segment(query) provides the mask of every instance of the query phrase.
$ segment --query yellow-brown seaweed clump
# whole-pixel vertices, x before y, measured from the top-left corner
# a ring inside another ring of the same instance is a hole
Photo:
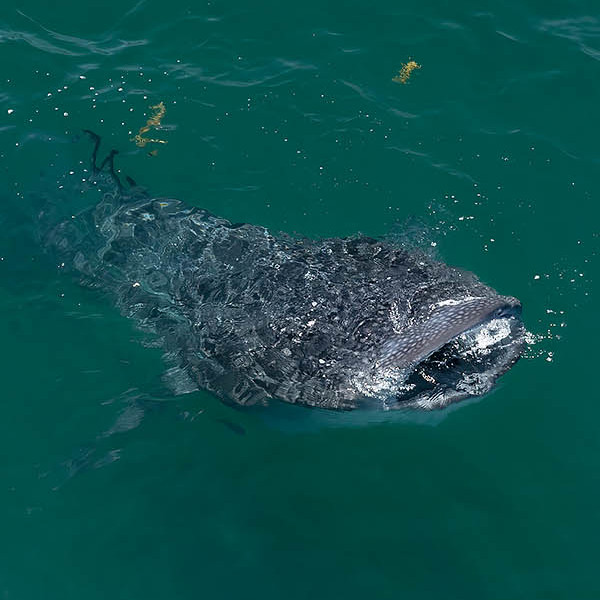
[[[147,133],[152,128],[156,129],[160,126],[162,118],[166,112],[166,107],[162,101],[155,105],[150,107],[155,113],[149,118],[144,126],[140,128],[137,134],[132,139],[138,147],[143,147],[149,143],[154,143],[165,144],[168,142],[160,139],[143,137],[143,134]]]
[[[392,81],[401,83],[406,84],[413,70],[422,68],[419,64],[413,60],[409,60],[406,64],[403,63],[401,68],[397,76],[393,77]]]

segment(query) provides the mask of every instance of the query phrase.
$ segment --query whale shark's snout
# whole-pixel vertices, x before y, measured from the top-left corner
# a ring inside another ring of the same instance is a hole
[[[418,322],[406,325],[404,329],[386,341],[382,346],[375,364],[376,370],[384,373],[393,370],[406,370],[405,393],[399,406],[413,405],[423,408],[438,408],[467,397],[479,396],[490,390],[497,378],[509,369],[519,358],[524,344],[524,329],[521,319],[521,304],[516,298],[497,295],[440,301],[432,307],[428,315]]]
[[[496,318],[508,318],[520,315],[521,305],[517,298],[499,296],[468,298],[461,300],[449,300],[438,303],[426,320],[417,324],[406,327],[404,331],[394,336],[384,344],[377,365],[384,368],[393,366],[402,368],[420,362],[463,333],[484,322]]]

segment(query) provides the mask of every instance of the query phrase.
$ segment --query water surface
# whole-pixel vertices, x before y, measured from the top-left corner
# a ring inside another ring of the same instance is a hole
[[[0,431],[0,591],[4,598],[321,598],[592,599],[600,596],[597,568],[600,410],[596,398],[598,205],[600,22],[596,5],[581,1],[435,4],[416,2],[191,3],[142,1],[46,4],[36,0],[4,0],[1,11],[0,168],[0,311],[2,383]],[[142,347],[143,338],[105,299],[62,275],[34,242],[35,195],[52,188],[58,175],[89,159],[84,142],[74,143],[84,127],[94,130],[119,151],[118,167],[157,194],[177,197],[227,218],[309,236],[393,235],[475,273],[497,290],[520,298],[533,342],[527,355],[488,397],[441,413],[365,420],[287,407],[266,411],[237,411],[200,392],[173,399],[161,384],[161,350]],[[161,129],[150,133],[168,142],[139,148],[131,141],[160,101],[166,106]],[[391,80],[410,58],[421,64],[405,85]]]

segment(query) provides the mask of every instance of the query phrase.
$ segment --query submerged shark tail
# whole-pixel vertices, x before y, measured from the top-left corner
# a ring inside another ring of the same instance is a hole
[[[124,188],[114,168],[114,157],[119,151],[113,148],[98,167],[97,164],[97,157],[101,142],[101,137],[97,134],[88,129],[84,129],[83,132],[90,136],[94,143],[91,159],[92,172],[96,176],[107,168],[107,171],[117,187],[121,190]]]

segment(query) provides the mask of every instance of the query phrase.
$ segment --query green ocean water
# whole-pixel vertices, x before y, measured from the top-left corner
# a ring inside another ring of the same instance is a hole
[[[600,16],[597,3],[579,1],[482,3],[360,2],[128,2],[46,3],[39,0],[4,0],[0,8],[0,340],[0,599],[350,598],[586,600],[600,598],[598,570],[600,469],[597,285],[599,232]],[[231,219],[307,236],[395,235],[475,273],[494,288],[520,298],[532,342],[526,354],[488,397],[441,412],[370,420],[291,407],[287,412],[233,410],[203,391],[175,398],[161,385],[161,352],[141,345],[143,337],[104,298],[60,273],[35,242],[35,195],[55,187],[56,177],[89,159],[89,144],[76,141],[84,127],[99,132],[107,148],[119,149],[118,167],[157,194],[176,197]],[[162,101],[167,109],[160,128],[146,134],[169,142],[139,148],[131,140]],[[404,84],[391,80],[411,58],[421,65]]]

